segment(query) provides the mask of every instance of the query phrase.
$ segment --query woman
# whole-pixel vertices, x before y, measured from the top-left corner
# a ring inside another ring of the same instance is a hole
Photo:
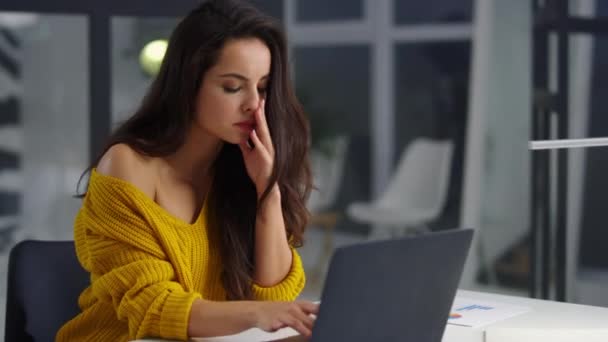
[[[191,336],[212,336],[232,334],[254,326],[269,331],[289,325],[305,336],[310,336],[317,305],[304,301],[294,301],[304,286],[305,279],[301,261],[294,247],[300,246],[308,214],[304,204],[312,186],[307,155],[308,125],[290,83],[284,34],[273,21],[253,8],[232,0],[212,0],[203,3],[184,18],[172,34],[165,59],[139,110],[113,134],[105,150],[91,168],[89,183],[82,207],[75,220],[75,242],[79,261],[91,274],[91,284],[78,299],[82,313],[64,325],[57,335],[57,341],[124,341],[145,337],[186,340]]]

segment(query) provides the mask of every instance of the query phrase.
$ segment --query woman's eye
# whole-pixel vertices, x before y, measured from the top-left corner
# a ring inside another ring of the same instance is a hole
[[[228,87],[224,86],[226,87],[223,87],[224,91],[228,93],[235,93],[237,92],[242,88],[238,87],[234,88]]]

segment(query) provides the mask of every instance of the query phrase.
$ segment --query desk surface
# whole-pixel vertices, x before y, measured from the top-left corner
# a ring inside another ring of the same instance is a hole
[[[451,325],[447,326],[442,342],[493,342],[485,337],[495,331],[497,337],[500,331],[503,335],[506,329],[517,329],[520,333],[523,328],[536,331],[555,332],[566,334],[567,330],[580,332],[593,331],[598,337],[597,341],[608,341],[608,308],[597,307],[532,299],[528,298],[459,290],[457,296],[467,297],[473,299],[499,302],[532,308],[530,312],[501,321],[477,329]],[[229,336],[210,338],[197,338],[192,340],[198,342],[222,342],[267,341],[296,335],[295,331],[289,328],[285,328],[273,334],[266,333],[258,329],[251,329],[240,334]],[[160,342],[164,340],[145,339],[134,342]],[[585,339],[589,342],[593,339]]]
[[[486,342],[485,335],[493,330],[504,329],[515,329],[519,331],[523,329],[566,334],[567,331],[590,331],[601,332],[603,336],[602,341],[608,341],[608,308],[581,305],[533,299],[528,298],[459,290],[457,295],[471,298],[528,307],[532,309],[530,312],[501,321],[476,329],[451,325],[447,325],[443,340],[443,342]]]

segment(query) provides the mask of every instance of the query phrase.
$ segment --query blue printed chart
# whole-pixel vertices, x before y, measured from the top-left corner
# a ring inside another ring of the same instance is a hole
[[[532,310],[527,307],[495,302],[474,300],[476,299],[456,296],[448,320],[448,324],[475,328],[480,327],[516,316],[524,314]]]

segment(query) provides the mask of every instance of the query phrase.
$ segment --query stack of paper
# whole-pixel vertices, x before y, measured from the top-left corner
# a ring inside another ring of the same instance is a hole
[[[530,308],[495,302],[485,301],[481,301],[474,299],[463,297],[456,297],[454,301],[450,315],[448,319],[448,324],[470,327],[475,328],[487,325],[492,323],[510,318],[530,311]]]

